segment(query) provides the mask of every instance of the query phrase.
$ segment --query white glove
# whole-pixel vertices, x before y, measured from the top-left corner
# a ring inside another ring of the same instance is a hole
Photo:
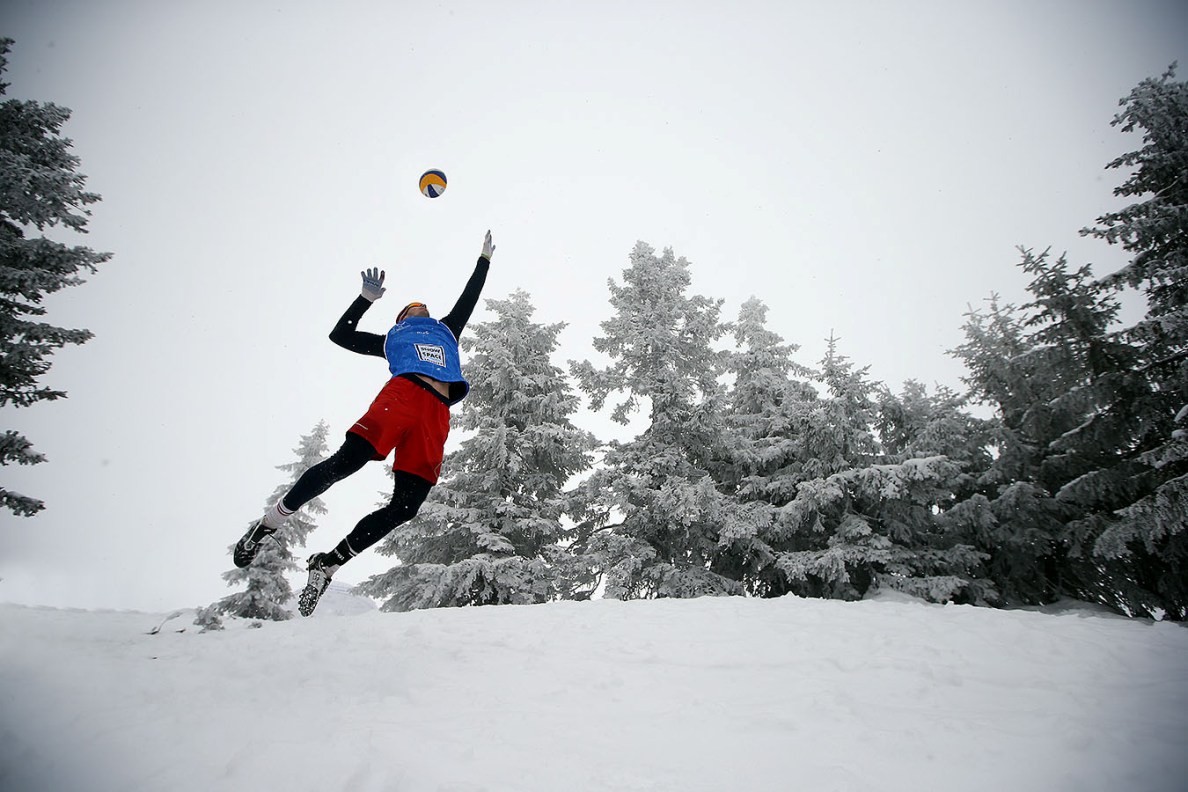
[[[491,232],[488,229],[484,241],[481,256],[489,261],[491,260],[495,247],[492,242]]]
[[[371,302],[373,302],[383,296],[386,290],[383,285],[386,274],[384,271],[379,271],[375,268],[370,268],[365,271],[361,272],[362,282],[361,296]]]

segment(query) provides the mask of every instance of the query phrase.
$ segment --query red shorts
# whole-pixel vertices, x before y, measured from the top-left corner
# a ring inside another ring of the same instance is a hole
[[[348,431],[364,438],[376,449],[376,460],[385,459],[394,448],[396,452],[392,470],[412,473],[436,485],[441,469],[445,442],[449,431],[449,408],[429,390],[403,377],[393,377],[381,390],[366,413]]]

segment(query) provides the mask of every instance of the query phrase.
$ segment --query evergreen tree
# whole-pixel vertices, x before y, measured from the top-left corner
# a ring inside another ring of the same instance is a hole
[[[1113,121],[1125,131],[1144,130],[1144,148],[1113,160],[1107,167],[1136,169],[1115,194],[1151,197],[1098,219],[1099,226],[1082,232],[1122,246],[1135,256],[1120,272],[1096,282],[1087,266],[1072,271],[1063,257],[1056,261],[1025,250],[1022,266],[1031,277],[1032,302],[1005,322],[967,324],[968,343],[956,352],[967,360],[974,396],[996,406],[1002,426],[1000,453],[984,482],[991,487],[953,512],[981,533],[983,544],[992,555],[991,573],[1010,601],[1041,602],[1068,595],[1107,604],[1124,613],[1184,619],[1188,605],[1186,525],[1188,521],[1188,458],[1180,425],[1188,397],[1188,275],[1186,264],[1188,185],[1188,85],[1173,82],[1174,66],[1159,80],[1146,80],[1120,102],[1126,108]],[[1118,302],[1114,292],[1125,285],[1141,289],[1147,299],[1147,316],[1133,327],[1117,331]]]
[[[797,348],[766,327],[767,307],[755,297],[744,303],[732,328],[737,349],[728,351],[726,371],[734,380],[727,393],[723,419],[723,455],[713,474],[749,512],[749,519],[736,522],[734,531],[723,531],[716,567],[725,576],[742,582],[745,592],[760,596],[775,596],[787,592],[783,577],[774,564],[784,536],[775,518],[777,510],[795,498],[798,485],[815,474],[816,461],[807,446],[808,426],[822,403],[812,382],[820,375],[792,360]]]
[[[1033,278],[1028,288],[1035,298],[1026,307],[1033,368],[1042,372],[1052,392],[1027,411],[1041,427],[1044,443],[1038,446],[1037,482],[1045,493],[1053,494],[1063,526],[1060,536],[1059,594],[1095,601],[1110,601],[1109,592],[1116,588],[1109,565],[1094,558],[1093,545],[1102,520],[1129,501],[1127,480],[1136,473],[1132,452],[1134,440],[1143,434],[1145,385],[1134,374],[1135,350],[1111,331],[1120,306],[1112,291],[1094,279],[1087,265],[1071,271],[1064,256],[1052,263],[1046,253],[1037,256],[1025,250],[1021,267]]]
[[[288,620],[293,614],[283,606],[294,596],[286,574],[301,570],[295,559],[292,549],[304,546],[308,536],[316,527],[315,517],[324,515],[327,510],[320,498],[314,498],[286,520],[284,525],[264,541],[251,565],[243,569],[236,568],[222,574],[230,587],[246,583],[246,590],[229,595],[210,606],[213,610],[228,615],[251,619]],[[294,452],[297,459],[276,468],[289,475],[289,479],[275,488],[265,505],[266,510],[286,494],[305,471],[325,459],[328,454],[327,440],[328,426],[320,421],[309,434],[303,436]],[[229,552],[234,550],[234,542],[229,548]]]
[[[868,465],[877,461],[881,450],[874,429],[877,413],[874,395],[880,386],[866,378],[870,367],[856,369],[848,357],[838,352],[838,338],[831,335],[827,342],[827,352],[821,363],[821,378],[827,397],[810,425],[808,438],[817,467],[811,471],[812,475],[819,477]]]
[[[44,386],[38,381],[50,368],[49,356],[67,344],[83,344],[93,336],[88,330],[58,328],[33,317],[45,316],[44,296],[83,282],[79,271],[93,271],[111,256],[79,246],[70,247],[42,236],[26,237],[26,232],[62,226],[76,233],[86,233],[90,205],[99,201],[101,196],[84,190],[85,177],[78,173],[79,158],[69,152],[73,143],[59,133],[71,115],[69,110],[52,104],[10,99],[0,103],[0,406],[24,407],[65,397],[66,393]],[[33,450],[31,441],[12,429],[0,434],[0,465],[41,463],[46,458]],[[30,516],[44,509],[44,502],[0,487],[0,505],[17,515]],[[0,77],[5,72],[12,39],[0,39]],[[7,93],[8,84],[0,81],[0,96]]]
[[[584,483],[591,511],[575,549],[603,578],[607,598],[677,597],[741,593],[740,583],[714,570],[720,554],[720,534],[746,530],[735,500],[722,492],[710,471],[720,445],[720,377],[725,357],[712,346],[728,329],[718,320],[722,302],[686,294],[691,282],[688,262],[667,249],[658,257],[649,245],[639,241],[631,253],[622,285],[609,281],[614,317],[601,324],[603,335],[595,339],[594,348],[612,359],[607,368],[595,368],[588,360],[570,366],[595,410],[601,409],[613,393],[622,395],[612,412],[612,419],[626,424],[631,413],[645,406],[650,410],[648,427],[636,438],[626,443],[610,442],[601,467]]]
[[[1172,421],[1181,401],[1150,381],[1140,347],[1127,340],[1131,335],[1113,329],[1119,308],[1112,284],[1095,281],[1088,266],[1071,271],[1066,260],[1024,250],[1021,266],[1033,278],[1028,287],[1034,300],[1005,321],[1000,314],[992,325],[1003,334],[993,339],[979,317],[966,326],[969,342],[956,352],[967,360],[974,396],[995,405],[1002,423],[1000,454],[982,483],[990,485],[983,499],[976,495],[953,514],[974,528],[982,546],[991,556],[990,573],[1009,601],[1033,604],[1067,596],[1103,603],[1130,614],[1182,616],[1184,587],[1178,582],[1183,553],[1177,547],[1177,506],[1172,500],[1170,518],[1160,524],[1135,501],[1155,497],[1161,483],[1174,483],[1174,471],[1161,470],[1165,452],[1175,450]]]
[[[1147,298],[1148,310],[1145,318],[1127,334],[1143,347],[1146,360],[1156,374],[1184,383],[1184,362],[1188,354],[1188,82],[1174,82],[1176,63],[1158,79],[1146,79],[1119,103],[1124,109],[1111,122],[1127,133],[1142,129],[1144,147],[1121,156],[1105,166],[1109,169],[1133,168],[1131,175],[1113,194],[1126,198],[1145,197],[1125,208],[1099,217],[1097,226],[1080,232],[1119,245],[1134,256],[1127,266],[1105,280],[1108,285],[1124,284],[1140,289]]]
[[[1053,414],[1052,406],[1068,388],[1060,379],[1061,373],[1045,370],[1045,355],[1028,329],[1026,312],[991,296],[988,313],[969,311],[963,330],[967,341],[951,352],[965,363],[970,400],[992,407],[996,416],[990,427],[989,447],[994,459],[975,484],[976,491],[948,512],[947,521],[970,537],[977,548],[988,555],[986,571],[1006,604],[1048,604],[1078,588],[1076,582],[1068,580],[1064,526],[1069,515],[1040,476],[1050,443],[1077,424],[1074,416]]]
[[[969,398],[943,385],[930,395],[924,385],[914,380],[905,381],[901,394],[895,394],[886,388],[881,389],[877,409],[876,429],[884,454],[889,460],[903,461],[908,459],[943,455],[958,464],[966,473],[965,478],[971,487],[992,462],[989,448],[995,422],[974,417],[968,410]]]
[[[1143,432],[1136,417],[1133,400],[1142,397],[1142,387],[1131,374],[1136,352],[1109,330],[1116,321],[1120,306],[1113,293],[1094,280],[1088,265],[1071,272],[1064,256],[1052,263],[1046,252],[1037,256],[1025,250],[1021,268],[1033,278],[1028,288],[1036,299],[1026,307],[1033,314],[1026,322],[1034,345],[1035,369],[1044,373],[1056,395],[1045,404],[1031,406],[1029,413],[1044,417],[1046,435],[1054,438],[1045,449],[1038,473],[1041,482],[1054,493],[1087,473],[1112,464],[1134,435]]]
[[[393,611],[449,606],[540,603],[570,595],[574,568],[562,543],[570,537],[564,520],[579,509],[566,484],[589,467],[594,441],[590,434],[573,426],[570,419],[579,406],[563,371],[550,362],[563,324],[543,325],[532,321],[534,309],[526,292],[518,291],[505,300],[488,300],[486,305],[498,315],[495,321],[477,324],[461,343],[470,355],[466,374],[474,385],[460,412],[458,428],[472,433],[444,461],[447,474],[433,490],[416,518],[396,528],[380,545],[378,552],[399,558],[402,564],[361,584],[360,591],[384,600],[383,609]]]
[[[1077,500],[1092,492],[1103,505],[1077,525],[1081,537],[1113,572],[1105,597],[1123,611],[1184,620],[1188,614],[1188,448],[1184,435],[1184,418],[1188,401],[1188,83],[1175,81],[1175,63],[1158,79],[1145,80],[1120,102],[1124,109],[1112,121],[1125,132],[1143,131],[1143,147],[1109,162],[1108,169],[1129,168],[1133,171],[1114,194],[1143,200],[1098,218],[1098,226],[1081,232],[1120,246],[1134,257],[1117,273],[1104,280],[1107,285],[1128,285],[1142,290],[1148,306],[1144,319],[1125,331],[1124,337],[1137,351],[1135,357],[1121,362],[1127,368],[1115,374],[1117,396],[1111,416],[1129,432],[1118,432],[1120,461],[1114,468],[1077,488]],[[1099,430],[1071,449],[1078,452],[1106,433]]]
[[[944,510],[954,504],[955,490],[963,484],[962,465],[944,455],[945,451],[962,449],[961,443],[941,442],[942,427],[957,420],[951,412],[934,405],[934,414],[922,422],[919,433],[900,431],[896,455],[885,454],[874,429],[880,420],[875,394],[880,387],[866,378],[867,369],[857,369],[837,348],[837,339],[831,337],[820,373],[825,391],[818,407],[810,412],[803,431],[807,455],[816,462],[805,466],[806,479],[797,485],[795,497],[780,507],[772,534],[776,555],[775,565],[784,581],[774,592],[790,591],[804,596],[856,599],[875,586],[890,587],[937,601],[989,602],[994,596],[993,588],[978,572],[983,558],[944,518]]]

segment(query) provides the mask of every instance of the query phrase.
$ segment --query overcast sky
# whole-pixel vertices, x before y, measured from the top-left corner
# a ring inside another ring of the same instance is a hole
[[[753,294],[769,305],[769,325],[814,365],[834,332],[842,352],[896,390],[908,379],[960,388],[963,369],[946,352],[961,343],[962,314],[996,291],[1013,303],[1025,300],[1016,247],[1051,248],[1102,274],[1122,266],[1121,253],[1076,232],[1119,204],[1111,192],[1124,176],[1103,166],[1142,141],[1109,125],[1121,96],[1177,59],[1188,68],[1188,11],[1182,2],[1076,0],[957,2],[245,2],[7,1],[0,34],[16,39],[6,76],[9,98],[51,101],[74,111],[66,128],[91,190],[100,193],[87,236],[62,239],[115,254],[95,277],[46,301],[53,324],[91,329],[94,341],[58,353],[43,384],[69,391],[69,399],[1,413],[2,426],[24,432],[51,461],[29,469],[3,469],[4,486],[47,501],[47,510],[31,520],[0,513],[0,600],[60,606],[163,609],[208,603],[224,595],[229,546],[261,512],[301,436],[325,419],[334,447],[386,380],[385,364],[338,349],[325,336],[358,291],[361,268],[386,268],[389,294],[365,316],[362,328],[383,333],[405,301],[423,299],[438,316],[450,308],[470,273],[488,227],[498,246],[483,298],[528,290],[542,322],[568,322],[555,363],[592,357],[591,342],[610,313],[607,279],[618,280],[637,239],[689,259],[695,293],[724,299],[727,319]],[[388,491],[385,467],[376,463],[330,492],[310,549],[328,550]],[[431,167],[447,173],[449,190],[434,201],[417,192],[419,174]],[[371,551],[341,573],[351,583],[392,564]],[[607,439],[611,424],[590,414],[577,421]]]

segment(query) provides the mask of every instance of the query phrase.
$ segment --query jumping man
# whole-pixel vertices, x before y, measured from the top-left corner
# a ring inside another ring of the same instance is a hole
[[[330,552],[313,554],[308,560],[309,580],[299,597],[299,613],[310,616],[336,570],[415,515],[439,477],[449,425],[449,407],[463,400],[470,389],[461,372],[458,340],[474,309],[484,286],[494,248],[489,230],[476,267],[452,310],[440,320],[432,319],[425,303],[413,302],[404,307],[385,336],[355,329],[367,309],[387,291],[383,286],[386,273],[373,268],[362,272],[362,290],[329,334],[333,342],[352,352],[386,358],[391,376],[366,412],[347,432],[344,443],[333,455],[305,471],[291,489],[258,520],[236,544],[233,555],[236,567],[247,567],[255,557],[261,540],[276,531],[291,514],[338,482],[361,469],[368,461],[383,460],[394,450],[394,493],[388,505],[366,516]]]

